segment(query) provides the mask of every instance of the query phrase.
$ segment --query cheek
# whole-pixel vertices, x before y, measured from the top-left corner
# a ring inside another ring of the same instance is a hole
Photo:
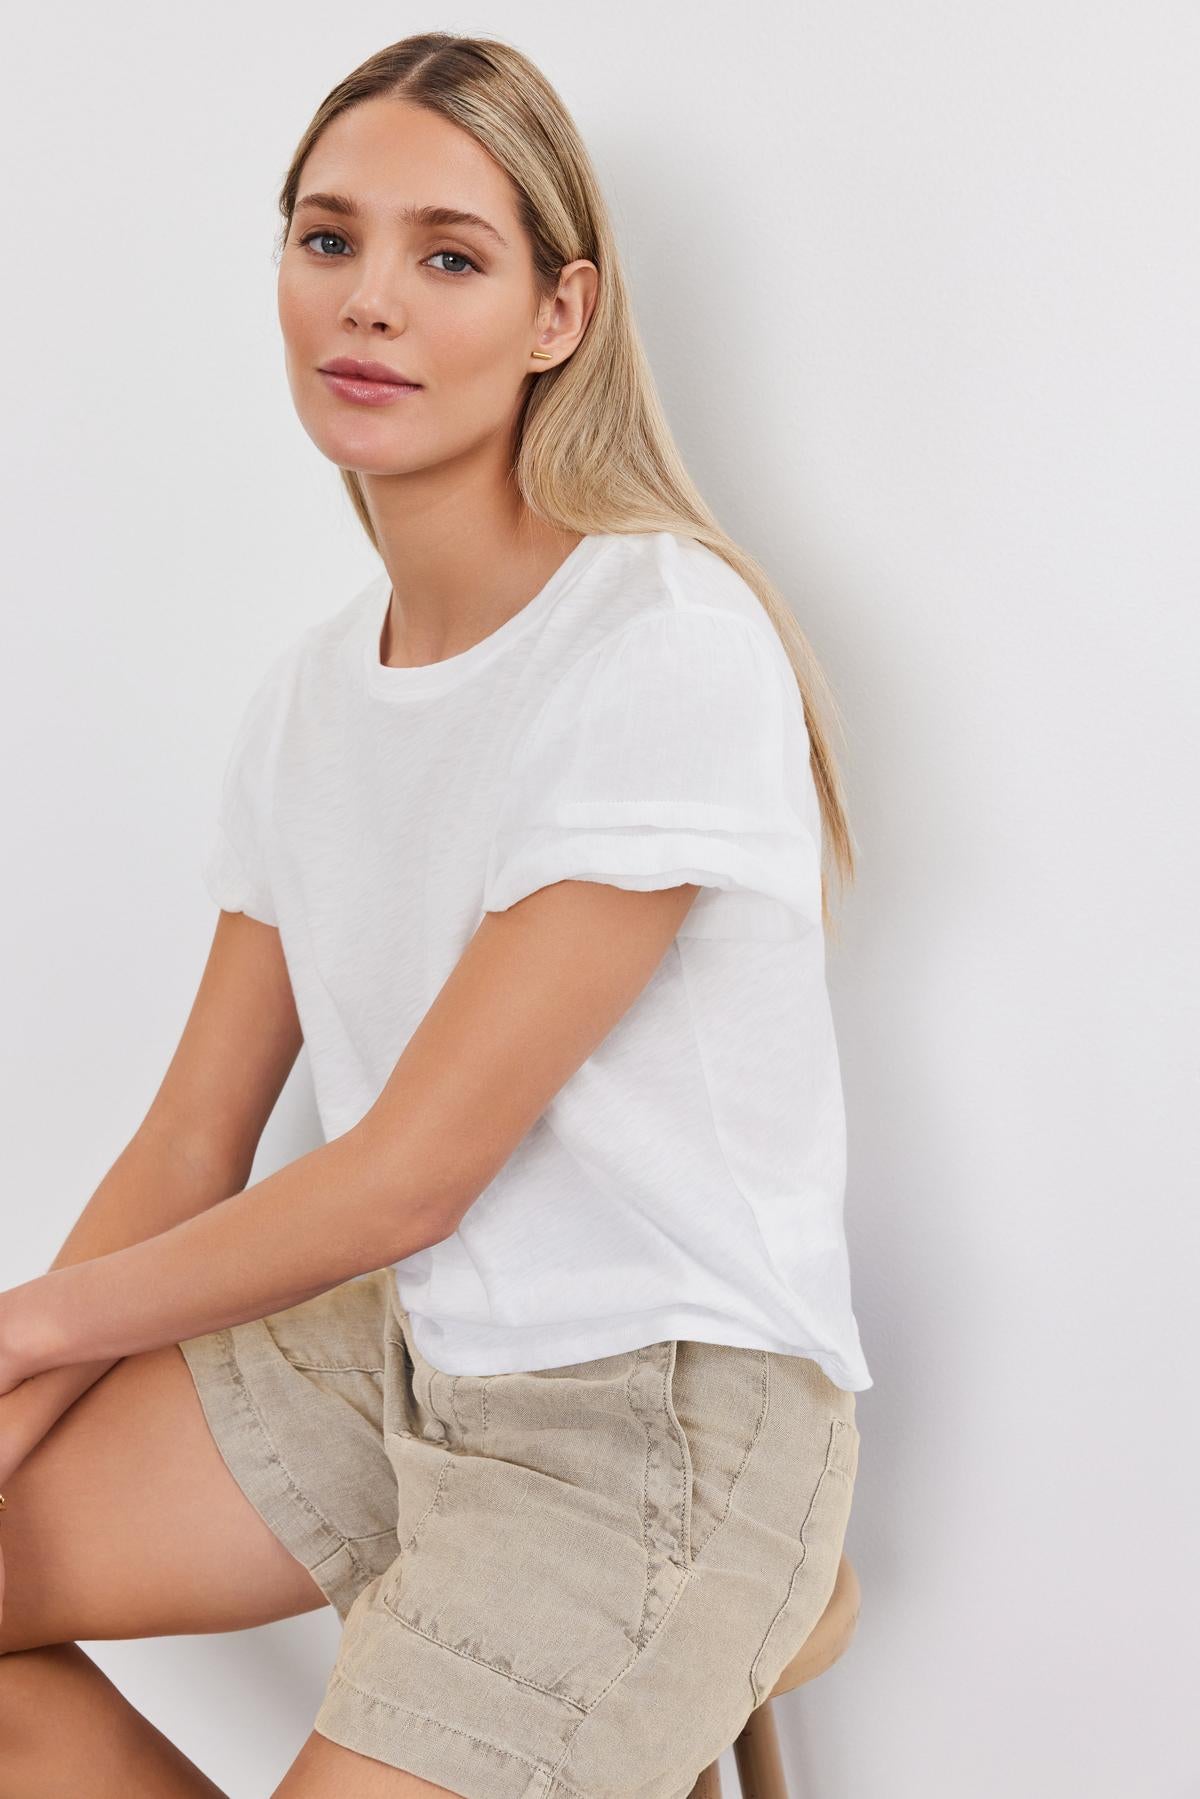
[[[310,291],[306,293],[305,284],[292,281],[282,276],[277,285],[277,312],[282,333],[286,340],[293,341],[300,339],[316,325],[315,310]]]
[[[498,305],[494,296],[482,291],[472,294],[452,294],[445,302],[424,308],[422,334],[431,347],[435,364],[449,382],[490,376],[504,378],[520,348],[519,329],[507,307]]]

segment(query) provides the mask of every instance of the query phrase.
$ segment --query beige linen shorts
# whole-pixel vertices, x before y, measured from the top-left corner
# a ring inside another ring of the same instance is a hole
[[[855,1393],[837,1388],[814,1360],[750,1348],[673,1339],[559,1368],[481,1376],[447,1375],[419,1356],[389,1268],[266,1317],[181,1343],[212,1433],[233,1476],[275,1534],[310,1571],[343,1621],[339,1649],[313,1728],[335,1742],[474,1799],[686,1799],[699,1772],[728,1746],[802,1644],[831,1595],[848,1522],[859,1452]]]

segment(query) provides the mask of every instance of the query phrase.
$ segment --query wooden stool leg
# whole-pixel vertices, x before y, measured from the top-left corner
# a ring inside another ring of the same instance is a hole
[[[788,1799],[788,1795],[771,1701],[767,1699],[752,1712],[733,1745],[741,1790],[745,1799]]]
[[[702,1771],[690,1794],[688,1799],[722,1799],[722,1790],[718,1762],[714,1762]]]

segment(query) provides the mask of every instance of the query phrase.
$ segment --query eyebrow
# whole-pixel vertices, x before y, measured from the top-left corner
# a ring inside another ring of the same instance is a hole
[[[505,250],[509,247],[506,241],[489,221],[473,213],[443,206],[410,206],[397,209],[396,215],[398,222],[427,227],[444,227],[465,226],[477,228],[488,234]],[[293,212],[309,207],[350,218],[359,218],[362,211],[353,199],[342,194],[313,192],[298,200]]]

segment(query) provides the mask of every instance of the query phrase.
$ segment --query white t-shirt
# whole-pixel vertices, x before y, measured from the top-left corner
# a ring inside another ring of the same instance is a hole
[[[267,669],[244,712],[227,766],[217,827],[203,869],[216,903],[279,927],[327,1141],[351,1129],[368,1110],[483,917],[559,879],[590,879],[641,891],[698,882],[702,889],[645,990],[553,1099],[449,1238],[394,1265],[420,1354],[445,1373],[484,1374],[562,1366],[675,1336],[810,1356],[845,1390],[872,1386],[853,1316],[843,1218],[845,1123],[838,1057],[825,980],[819,865],[820,820],[801,696],[781,641],[752,588],[718,556],[688,535],[664,533],[587,535],[527,606],[469,650],[423,667],[388,668],[378,654],[391,588],[384,571],[333,615],[306,629]]]

